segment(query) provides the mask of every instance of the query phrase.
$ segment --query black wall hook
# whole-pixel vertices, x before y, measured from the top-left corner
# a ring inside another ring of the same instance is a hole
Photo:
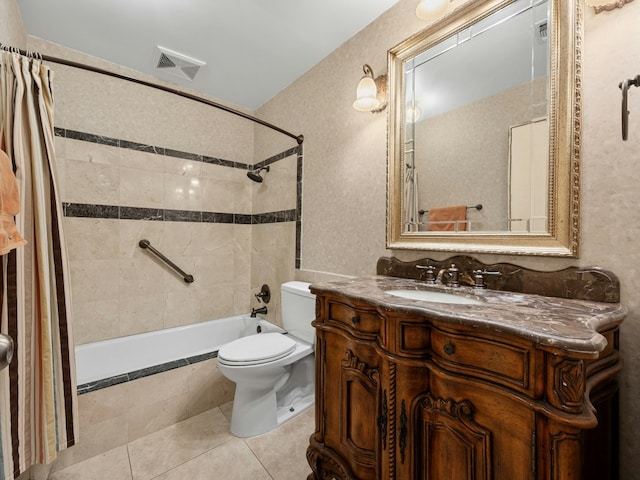
[[[628,123],[629,119],[628,102],[628,89],[632,86],[640,87],[640,75],[637,75],[635,78],[626,80],[620,83],[619,86],[622,92],[622,112],[621,110],[622,118],[622,140],[626,141],[628,137]]]

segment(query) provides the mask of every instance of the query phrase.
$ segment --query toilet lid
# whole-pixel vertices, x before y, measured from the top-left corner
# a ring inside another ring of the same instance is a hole
[[[283,357],[292,352],[296,346],[296,341],[283,334],[275,332],[271,333],[264,333],[252,335],[240,338],[222,346],[218,352],[218,358],[224,361],[238,363],[251,363],[272,361]]]

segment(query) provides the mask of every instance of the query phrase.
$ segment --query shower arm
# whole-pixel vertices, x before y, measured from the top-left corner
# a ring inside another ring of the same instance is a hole
[[[182,276],[184,281],[187,283],[193,283],[195,278],[191,275],[185,272],[174,263],[156,249],[150,245],[149,240],[144,239],[139,241],[139,246],[144,249],[148,249],[150,251],[154,254],[169,266]]]

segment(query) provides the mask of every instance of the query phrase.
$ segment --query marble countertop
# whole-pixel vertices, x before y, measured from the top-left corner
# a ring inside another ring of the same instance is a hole
[[[603,331],[622,322],[628,310],[620,304],[568,299],[468,287],[449,287],[439,284],[431,285],[419,280],[385,276],[368,276],[339,281],[311,284],[311,290],[315,293],[337,293],[355,300],[361,300],[387,311],[400,311],[418,314],[426,314],[441,321],[476,327],[484,327],[493,331],[514,334],[541,345],[594,356],[606,347],[608,341],[597,331]],[[465,296],[482,301],[479,305],[471,305],[433,302],[404,298],[385,293],[390,290],[429,290]]]

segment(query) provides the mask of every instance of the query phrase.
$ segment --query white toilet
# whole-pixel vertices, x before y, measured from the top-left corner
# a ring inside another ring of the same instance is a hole
[[[232,411],[231,432],[238,437],[248,437],[265,433],[304,410],[313,404],[315,399],[315,366],[314,362],[315,330],[311,323],[315,318],[315,296],[309,290],[309,283],[294,281],[281,284],[281,305],[283,326],[287,333],[260,333],[238,339],[222,346],[218,352],[218,368],[224,376],[236,383],[236,388]]]

